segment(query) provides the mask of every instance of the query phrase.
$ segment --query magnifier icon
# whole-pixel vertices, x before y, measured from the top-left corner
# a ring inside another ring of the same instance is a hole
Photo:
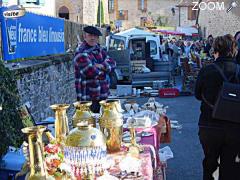
[[[239,4],[235,1],[232,1],[228,9],[227,8],[227,13],[229,13],[232,9],[237,7],[238,5]]]

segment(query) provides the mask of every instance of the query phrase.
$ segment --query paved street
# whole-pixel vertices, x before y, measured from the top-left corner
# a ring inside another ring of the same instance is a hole
[[[162,144],[161,148],[167,145],[172,149],[175,158],[168,160],[167,176],[167,180],[200,180],[202,172],[201,161],[203,156],[201,147],[199,142],[197,133],[198,129],[197,122],[198,124],[199,109],[200,103],[192,96],[185,96],[187,97],[169,98],[157,98],[158,101],[163,104],[169,106],[167,113],[171,120],[177,120],[182,126],[181,130],[172,129],[172,142],[169,144]],[[148,100],[142,98],[137,101],[142,104]]]

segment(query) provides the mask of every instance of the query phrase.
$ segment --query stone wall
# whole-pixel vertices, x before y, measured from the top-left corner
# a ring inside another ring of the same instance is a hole
[[[206,32],[204,33],[206,37],[211,34],[215,37],[221,35],[227,34],[231,34],[233,35],[238,31],[240,30],[240,12],[239,8],[237,8],[232,11],[233,12],[226,13],[226,11],[201,11],[200,14],[199,23],[203,32],[204,31]]]
[[[162,16],[166,18],[167,26],[171,26],[176,27],[178,24],[178,8],[175,7],[178,3],[180,1],[176,0],[148,0],[148,4],[147,7],[149,12],[151,12],[153,19],[156,21],[159,16]],[[173,15],[171,9],[174,8],[175,10],[175,15]]]
[[[75,79],[74,77],[74,73],[73,54],[67,54],[63,55],[58,55],[41,57],[37,57],[33,59],[19,62],[19,67],[12,67],[13,63],[7,63],[4,65],[14,72],[14,74],[17,80],[17,85],[20,97],[21,103],[24,104],[26,103],[30,105],[30,111],[36,121],[40,121],[54,115],[53,111],[49,107],[50,105],[58,103],[64,103],[71,104],[76,101],[76,95],[74,83]],[[70,45],[75,48],[77,41],[77,35],[79,34],[81,38],[83,25],[82,25],[68,21],[65,21],[65,26],[67,27],[65,31],[65,41],[66,45]],[[101,44],[105,44],[106,31],[103,29],[99,29],[102,31],[103,35],[100,40]],[[68,112],[70,118],[72,116],[74,111],[74,107],[72,105]]]
[[[199,19],[199,24],[201,28],[202,36],[206,37],[211,34],[215,37],[221,35],[227,34],[228,33],[233,35],[238,31],[240,30],[240,22],[239,20],[240,16],[240,12],[239,8],[233,8],[228,14],[226,11],[231,1],[229,0],[221,0],[221,2],[224,2],[224,9],[219,10],[218,8],[211,10],[210,11],[207,7],[205,10],[201,10],[200,12]],[[181,26],[188,26],[195,25],[196,21],[197,20],[189,21],[188,18],[188,8],[186,7],[181,7],[180,16],[181,22]]]
[[[179,14],[179,8],[177,8],[178,10],[177,9],[177,14],[175,15],[180,16],[180,21],[180,26],[192,26],[196,24],[196,20],[188,20],[188,7],[180,7],[180,15]],[[178,20],[178,25],[176,26],[179,26],[179,22]]]
[[[38,59],[20,62],[20,66],[16,68],[11,68],[12,64],[10,63],[6,65],[13,71],[17,80],[17,85],[22,105],[26,103],[30,105],[30,111],[36,121],[40,121],[46,118],[54,115],[53,111],[48,107],[51,105],[57,103],[64,103],[71,104],[76,101],[76,96],[74,84],[74,76],[73,55],[69,54],[65,55],[50,57],[45,57],[45,59],[38,58]],[[72,116],[74,109],[73,106],[68,110],[69,116],[69,120]]]
[[[83,0],[83,22],[81,23],[85,24],[96,25],[97,23],[97,14],[98,4],[98,0]]]

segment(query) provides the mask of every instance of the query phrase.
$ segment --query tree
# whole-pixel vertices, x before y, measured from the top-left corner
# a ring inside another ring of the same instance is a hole
[[[102,0],[99,0],[98,10],[97,15],[97,24],[101,27],[102,24],[104,24],[104,10]]]
[[[8,148],[8,146],[12,146],[19,147],[22,143],[24,139],[24,136],[21,130],[24,127],[21,119],[18,113],[17,108],[19,107],[20,103],[20,99],[19,99],[17,87],[15,78],[13,73],[5,67],[1,60],[0,62],[0,107],[1,105],[0,114],[0,137],[1,141],[0,152],[0,158],[5,154]]]

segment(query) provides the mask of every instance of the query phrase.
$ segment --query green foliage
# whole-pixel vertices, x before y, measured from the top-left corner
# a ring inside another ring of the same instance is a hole
[[[168,17],[164,16],[159,16],[156,21],[156,25],[162,26],[166,26],[168,23]]]
[[[104,24],[104,10],[102,0],[100,0],[100,5],[98,6],[97,19],[97,23],[100,27],[100,7],[101,9],[101,24]]]
[[[21,130],[23,127],[23,125],[16,107],[19,107],[20,101],[18,96],[18,92],[15,79],[13,73],[5,67],[3,63],[0,60],[0,106],[2,106],[2,110],[0,110],[0,138],[1,142],[0,151],[0,158],[5,154],[8,148],[8,146],[12,146],[19,147],[22,143],[24,139],[24,135],[22,134]]]

